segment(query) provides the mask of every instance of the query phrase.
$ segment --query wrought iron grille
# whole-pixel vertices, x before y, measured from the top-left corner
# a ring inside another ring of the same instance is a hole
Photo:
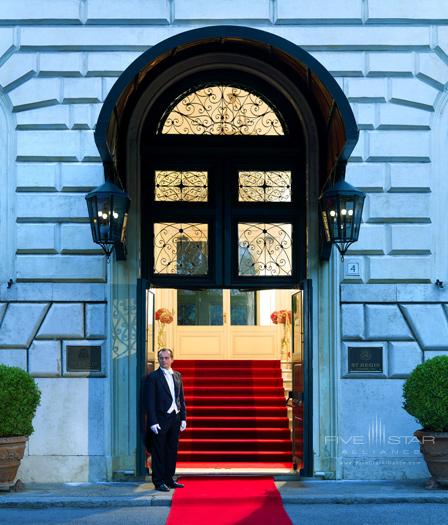
[[[284,223],[271,224],[257,223],[238,223],[238,229],[239,251],[239,275],[244,276],[290,276],[292,272],[292,225]]]
[[[155,201],[162,201],[175,202],[179,201],[190,202],[207,202],[208,198],[208,175],[206,171],[155,171]]]
[[[207,275],[208,271],[208,224],[158,223],[154,223],[154,273],[159,274],[200,275]]]
[[[291,171],[239,171],[239,202],[291,202]]]
[[[198,86],[187,94],[182,94],[167,111],[162,118],[159,133],[163,134],[190,135],[254,135],[258,136],[271,135],[285,135],[285,127],[276,111],[264,100],[257,94],[240,87],[228,85],[204,85]]]

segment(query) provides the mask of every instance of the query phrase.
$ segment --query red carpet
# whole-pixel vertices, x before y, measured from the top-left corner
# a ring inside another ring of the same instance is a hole
[[[292,467],[292,448],[280,364],[278,360],[176,360],[173,367],[182,373],[185,391],[188,425],[186,431],[181,434],[177,467],[185,467],[228,466],[237,464],[241,467],[258,465],[262,467],[275,466]]]
[[[175,490],[172,502],[172,506],[166,524],[171,525],[293,525],[283,507],[280,495],[271,477],[197,477],[191,478],[182,476],[180,481],[185,484],[185,488]]]

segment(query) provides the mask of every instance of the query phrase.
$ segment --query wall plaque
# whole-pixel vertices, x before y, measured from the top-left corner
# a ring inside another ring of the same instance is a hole
[[[66,351],[67,367],[66,365],[67,372],[101,372],[101,346],[72,346],[66,345]]]
[[[383,347],[348,347],[348,372],[383,372]]]

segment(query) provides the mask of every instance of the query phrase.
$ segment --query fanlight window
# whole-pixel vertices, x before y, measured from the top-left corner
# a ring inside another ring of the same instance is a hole
[[[163,116],[159,133],[173,135],[213,135],[236,136],[240,135],[259,136],[278,136],[285,135],[285,127],[279,114],[264,100],[259,95],[242,88],[228,85],[208,85],[180,97]]]

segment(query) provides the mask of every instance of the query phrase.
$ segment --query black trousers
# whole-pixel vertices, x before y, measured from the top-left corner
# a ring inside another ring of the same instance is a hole
[[[161,429],[157,434],[152,433],[151,438],[151,450],[152,480],[155,486],[165,483],[169,485],[173,483],[173,477],[175,473],[177,456],[180,427],[180,414],[171,413],[173,414],[168,414],[164,420],[159,422]]]

